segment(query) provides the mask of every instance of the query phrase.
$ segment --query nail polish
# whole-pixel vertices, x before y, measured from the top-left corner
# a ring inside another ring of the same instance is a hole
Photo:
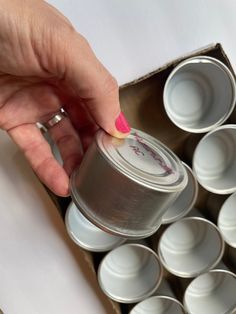
[[[120,113],[117,119],[116,120],[115,125],[118,131],[122,133],[129,133],[131,129],[123,113],[124,112],[120,112]]]

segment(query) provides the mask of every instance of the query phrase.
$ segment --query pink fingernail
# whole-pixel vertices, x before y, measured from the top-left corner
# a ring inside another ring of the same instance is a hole
[[[121,112],[116,120],[115,124],[118,131],[122,133],[129,133],[131,129],[123,113],[124,112]]]

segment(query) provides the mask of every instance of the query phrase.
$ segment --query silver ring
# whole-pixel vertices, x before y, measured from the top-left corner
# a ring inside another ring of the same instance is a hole
[[[43,125],[47,130],[51,128],[57,124],[66,117],[67,117],[67,115],[65,111],[61,108],[59,112],[55,113],[46,123],[43,123]]]

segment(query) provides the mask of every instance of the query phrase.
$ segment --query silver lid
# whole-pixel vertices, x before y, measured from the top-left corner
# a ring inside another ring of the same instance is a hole
[[[135,129],[132,129],[128,137],[124,139],[118,139],[111,136],[101,130],[96,134],[96,142],[99,150],[109,163],[113,167],[117,169],[126,176],[138,183],[152,189],[166,192],[182,190],[187,185],[187,173],[180,160],[173,152],[160,142],[151,136]]]

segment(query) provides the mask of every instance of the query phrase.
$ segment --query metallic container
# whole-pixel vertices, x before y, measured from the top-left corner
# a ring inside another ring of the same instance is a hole
[[[174,298],[166,296],[152,296],[135,305],[135,307],[131,310],[129,314],[180,314],[184,314],[186,313],[183,306],[179,301]]]
[[[163,96],[164,106],[167,114],[173,123],[180,128],[186,131],[196,133],[202,133],[207,132],[222,124],[230,115],[235,107],[236,95],[236,90],[235,79],[233,75],[226,65],[217,59],[206,56],[196,56],[185,60],[176,66],[169,76],[165,84]]]
[[[70,237],[76,244],[85,249],[92,252],[105,252],[110,250],[124,243],[127,240],[123,237],[118,237],[105,232],[95,226],[83,216],[81,212],[78,210],[73,202],[71,202],[67,209],[65,219],[65,223],[68,234]]]
[[[133,303],[138,302],[152,295],[156,290],[160,284],[163,276],[163,269],[160,261],[156,253],[151,249],[140,244],[128,243],[130,244],[124,244],[112,250],[106,254],[99,265],[98,272],[98,282],[103,292],[109,297],[115,301],[123,303]]]
[[[169,226],[164,232],[161,237],[158,244],[158,254],[162,264],[170,273],[179,277],[186,278],[192,278],[213,268],[218,265],[224,253],[225,248],[225,244],[219,230],[216,225],[206,219],[198,217],[185,217]]]
[[[193,157],[193,171],[195,172],[198,182],[208,191],[217,194],[230,194],[236,192],[236,152],[235,148],[236,144],[236,125],[232,124],[226,124],[207,133],[199,142],[195,149]]]
[[[215,269],[200,275],[197,277],[190,283],[185,292],[184,297],[184,304],[188,314],[193,314],[205,313],[210,314],[236,314],[236,275],[230,271],[224,270]]]
[[[188,183],[184,190],[181,192],[175,201],[168,209],[164,215],[162,219],[162,224],[169,224],[174,222],[182,218],[188,214],[191,210],[195,204],[197,199],[198,193],[198,185],[197,180],[190,167],[184,163],[183,163],[185,167],[188,174]]]
[[[87,151],[81,164],[72,174],[70,183],[72,199],[76,205],[89,220],[100,228],[111,233],[129,238],[138,238],[146,237],[152,234],[159,228],[163,215],[170,205],[185,187],[187,183],[187,174],[185,169],[181,162],[175,154],[160,142],[154,138],[138,130],[132,129],[130,135],[124,139],[118,139],[111,136],[101,130],[98,131],[93,142]]]

